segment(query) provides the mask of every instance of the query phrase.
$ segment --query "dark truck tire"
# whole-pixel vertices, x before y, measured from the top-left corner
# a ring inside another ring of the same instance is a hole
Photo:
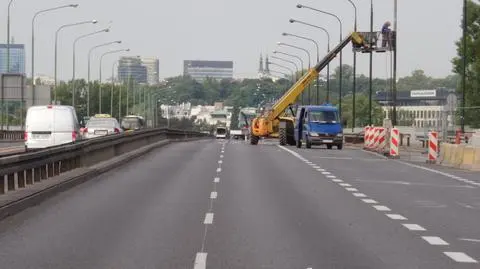
[[[252,135],[250,139],[250,144],[253,145],[257,145],[259,141],[259,137],[257,136]]]
[[[307,136],[306,143],[306,147],[307,149],[311,149],[312,147],[312,145]]]
[[[333,145],[331,144],[327,144],[327,149],[331,150],[333,147]]]
[[[342,150],[343,148],[343,144],[338,144],[337,147],[338,150]]]
[[[301,148],[302,147],[302,143],[301,140],[297,140],[299,141],[296,141],[296,146],[297,148]]]
[[[279,144],[283,146],[287,145],[287,130],[284,128],[280,128],[279,131]]]

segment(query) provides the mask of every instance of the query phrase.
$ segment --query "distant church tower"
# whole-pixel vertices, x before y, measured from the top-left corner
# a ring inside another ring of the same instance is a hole
[[[263,72],[267,75],[270,75],[269,63],[269,59],[267,54],[265,62],[266,63],[265,66],[265,72]]]
[[[258,72],[259,74],[263,74],[264,72],[263,57],[261,53],[259,61],[259,68]]]

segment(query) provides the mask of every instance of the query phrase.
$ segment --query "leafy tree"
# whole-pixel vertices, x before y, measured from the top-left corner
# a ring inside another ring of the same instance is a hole
[[[452,60],[453,66],[453,71],[457,74],[461,76],[463,75],[463,57],[466,56],[467,65],[466,69],[465,98],[466,113],[465,114],[465,123],[474,128],[480,128],[480,117],[478,117],[478,110],[474,109],[468,109],[468,107],[476,107],[480,106],[480,91],[478,90],[480,85],[480,50],[477,48],[480,48],[480,5],[471,0],[467,0],[467,35],[466,35],[467,51],[464,52],[462,38],[456,42],[457,50],[457,56]],[[461,82],[458,88],[458,93],[462,94],[463,85]]]
[[[236,106],[234,106],[232,113],[231,123],[230,125],[230,129],[233,130],[237,129],[239,124],[239,119],[240,107]]]

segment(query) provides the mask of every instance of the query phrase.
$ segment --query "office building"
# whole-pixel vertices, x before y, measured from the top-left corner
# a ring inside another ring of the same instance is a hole
[[[120,57],[117,72],[118,70],[118,79],[123,82],[127,81],[130,78],[138,83],[142,83],[146,84],[148,82],[147,77],[147,67],[144,66],[140,57]]]
[[[398,91],[396,100],[397,106],[397,119],[402,126],[410,126],[418,128],[444,128],[454,126],[455,116],[455,112],[458,102],[455,89],[449,89],[441,88],[439,89],[416,90],[408,91]],[[388,115],[393,104],[392,97],[390,92],[377,92],[374,98],[382,107],[384,111],[384,116]]]
[[[7,48],[7,44],[0,44],[0,73],[18,73],[25,74],[25,46],[22,44],[10,44],[10,70],[8,70],[7,61],[8,55]]]
[[[141,60],[142,65],[146,67],[147,73],[147,83],[150,85],[155,85],[159,84],[159,61],[157,58],[153,57],[142,57]]]
[[[184,60],[184,76],[191,76],[193,79],[201,81],[207,78],[211,78],[219,80],[225,79],[229,79],[233,78],[233,61],[208,61],[188,60]]]

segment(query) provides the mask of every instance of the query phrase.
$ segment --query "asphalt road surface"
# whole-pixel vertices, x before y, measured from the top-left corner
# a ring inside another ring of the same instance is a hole
[[[340,150],[282,148],[271,142],[253,146],[240,142],[206,141],[173,144],[153,152],[126,165],[54,197],[39,205],[0,222],[0,268],[196,268],[275,268],[284,269],[331,268],[406,269],[479,268],[480,250],[480,217],[479,174],[446,170],[438,171],[408,163],[389,160],[358,150]]]

